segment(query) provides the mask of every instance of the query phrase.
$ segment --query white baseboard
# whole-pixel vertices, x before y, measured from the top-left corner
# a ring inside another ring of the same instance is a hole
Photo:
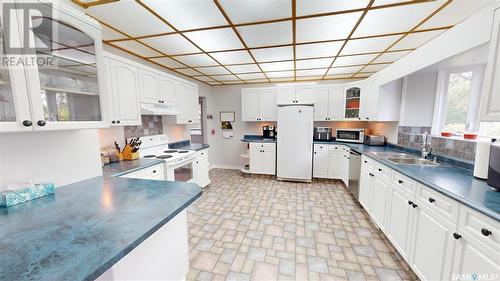
[[[209,168],[210,170],[215,168],[216,169],[225,169],[236,170],[240,170],[241,168],[241,166],[235,165],[225,165],[211,164]]]

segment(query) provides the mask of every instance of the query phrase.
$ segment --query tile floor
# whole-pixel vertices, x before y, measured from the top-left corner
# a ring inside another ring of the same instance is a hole
[[[204,190],[204,194],[189,210],[190,269],[187,280],[348,280],[415,280],[414,274],[407,270],[408,266],[394,250],[382,234],[369,219],[358,203],[352,198],[338,181],[316,181],[312,184],[281,182],[269,176],[242,176],[239,171],[214,169],[210,173],[212,184]]]

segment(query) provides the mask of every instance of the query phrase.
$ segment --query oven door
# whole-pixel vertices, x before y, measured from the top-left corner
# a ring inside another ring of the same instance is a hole
[[[187,162],[189,163],[181,164],[183,166],[174,167],[173,172],[174,176],[173,181],[180,182],[188,182],[192,180],[193,178],[193,162]]]
[[[359,130],[337,130],[337,134],[336,138],[338,141],[353,142],[363,142],[364,138],[364,132]]]

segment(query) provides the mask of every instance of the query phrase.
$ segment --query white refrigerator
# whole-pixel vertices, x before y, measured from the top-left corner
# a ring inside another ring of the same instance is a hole
[[[313,142],[313,115],[314,113],[313,106],[301,105],[292,105],[288,106],[278,106],[277,139],[277,179],[284,180],[310,182],[312,178]]]

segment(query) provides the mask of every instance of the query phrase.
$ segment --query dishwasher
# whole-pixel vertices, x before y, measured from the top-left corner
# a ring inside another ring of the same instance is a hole
[[[349,169],[348,188],[351,194],[359,201],[359,188],[360,181],[361,159],[361,154],[358,153],[352,150],[350,150],[349,163]]]

